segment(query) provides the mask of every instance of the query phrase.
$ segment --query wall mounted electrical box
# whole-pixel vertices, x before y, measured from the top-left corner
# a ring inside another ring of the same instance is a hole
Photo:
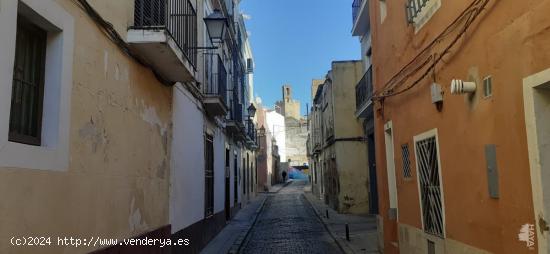
[[[444,101],[443,100],[442,89],[440,85],[436,83],[433,83],[431,86],[431,95],[432,103],[436,103]]]

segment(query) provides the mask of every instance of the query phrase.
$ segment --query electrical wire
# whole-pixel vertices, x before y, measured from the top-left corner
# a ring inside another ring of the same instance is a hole
[[[476,0],[469,5],[461,14],[458,18],[454,20],[451,24],[414,58],[387,82],[382,91],[374,93],[373,100],[377,100],[382,102],[385,98],[401,94],[411,89],[423,80],[430,72],[434,72],[438,63],[442,61],[443,57],[450,53],[451,49],[466,32],[471,25],[477,18],[490,0]],[[410,70],[418,61],[426,56],[436,45],[440,43],[448,36],[457,30],[459,29],[458,33],[447,47],[440,53],[431,54],[417,66]],[[433,60],[434,60],[425,72],[409,86],[403,89],[396,91],[396,88],[408,81],[410,77],[415,76],[418,72],[426,67]],[[462,27],[458,26],[463,23]]]

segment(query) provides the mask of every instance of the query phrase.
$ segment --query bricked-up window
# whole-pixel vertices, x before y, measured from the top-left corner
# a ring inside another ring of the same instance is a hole
[[[42,113],[42,109],[44,89],[44,79],[46,47],[47,32],[32,23],[22,16],[18,16],[17,29],[15,59],[13,77],[10,115],[9,134],[9,141],[37,146],[41,145]]]
[[[403,171],[403,174],[405,178],[409,178],[412,176],[410,159],[409,146],[408,144],[404,144],[401,146],[402,152]]]
[[[205,137],[205,216],[208,217],[213,215],[214,209],[214,157],[213,136],[206,134]]]

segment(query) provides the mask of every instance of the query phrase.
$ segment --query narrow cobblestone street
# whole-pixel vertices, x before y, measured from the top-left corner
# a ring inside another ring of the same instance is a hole
[[[271,195],[266,201],[265,206],[256,223],[252,229],[241,250],[241,253],[259,253],[263,254],[274,253],[341,253],[334,240],[326,230],[323,225],[319,220],[311,206],[305,198],[303,194],[306,181],[297,181],[283,189],[279,193]]]

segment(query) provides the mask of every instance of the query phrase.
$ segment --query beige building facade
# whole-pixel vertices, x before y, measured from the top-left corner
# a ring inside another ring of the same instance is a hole
[[[369,203],[367,186],[369,182],[368,171],[366,167],[368,163],[366,156],[358,156],[358,154],[367,154],[367,148],[363,133],[361,122],[355,118],[355,111],[354,88],[361,77],[363,68],[361,61],[340,61],[332,63],[332,69],[328,72],[325,82],[319,86],[315,95],[309,122],[310,140],[308,144],[312,177],[312,183],[313,191],[329,205],[336,210],[342,213],[364,214],[368,213]]]

